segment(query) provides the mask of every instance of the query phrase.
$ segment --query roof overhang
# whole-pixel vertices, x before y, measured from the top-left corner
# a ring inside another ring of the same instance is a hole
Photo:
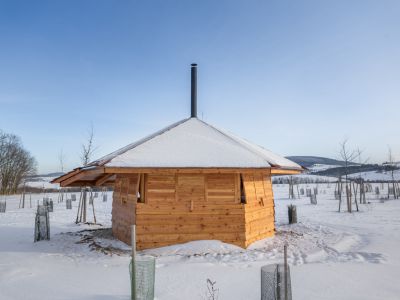
[[[59,183],[61,187],[65,187],[88,186],[104,186],[111,185],[112,177],[113,174],[106,174],[103,166],[99,167],[78,168],[73,170],[59,177],[54,179],[51,183]]]
[[[271,168],[232,168],[228,167],[224,168],[196,168],[192,167],[178,168],[149,168],[143,167],[139,168],[127,167],[109,167],[99,166],[97,167],[93,166],[88,168],[78,168],[53,180],[52,183],[59,183],[61,187],[92,186],[112,186],[115,180],[116,174],[135,174],[139,173],[154,174],[154,173],[161,174],[182,174],[195,173],[199,174],[204,173],[222,174],[231,173],[236,173],[238,174],[259,172],[274,176],[275,175],[293,175],[301,173],[303,170],[293,169],[284,169],[275,167]]]
[[[300,174],[305,170],[303,169],[296,169],[282,168],[278,168],[275,167],[271,168],[271,174],[272,176],[285,175],[295,175]]]

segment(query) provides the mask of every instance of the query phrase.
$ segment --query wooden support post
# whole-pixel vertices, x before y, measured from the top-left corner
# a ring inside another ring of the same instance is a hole
[[[88,189],[84,188],[83,201],[83,223],[86,223],[86,219],[87,207],[87,190]]]
[[[131,286],[131,300],[136,300],[136,270],[135,266],[136,248],[136,225],[132,225],[131,228],[131,238],[132,252],[131,257],[132,255],[132,276],[131,281],[132,279]]]

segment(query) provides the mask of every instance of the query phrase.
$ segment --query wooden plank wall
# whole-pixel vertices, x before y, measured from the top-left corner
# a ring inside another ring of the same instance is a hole
[[[120,240],[130,245],[130,227],[135,221],[135,214],[137,198],[137,190],[136,190],[139,177],[138,174],[128,174],[124,175],[117,175],[115,182],[113,195],[112,212],[112,227],[113,235]]]
[[[147,203],[137,205],[137,234],[138,248],[142,249],[163,246],[196,240],[217,239],[234,244],[241,244],[244,239],[244,207],[235,200],[235,174],[184,174],[156,175],[148,174],[146,186],[154,188],[159,195],[155,198],[148,193],[146,199]]]
[[[273,236],[275,228],[274,221],[275,216],[273,195],[271,177],[269,174],[261,173],[255,173],[253,174],[242,174],[242,177],[245,191],[247,204],[245,206],[245,212],[246,234],[245,247],[258,240],[268,237]]]
[[[196,240],[217,239],[229,243],[245,247],[253,241],[274,234],[272,189],[270,178],[260,174],[253,174],[243,175],[244,186],[248,204],[240,204],[240,179],[239,174],[172,174],[146,174],[145,195],[146,203],[136,203],[136,224],[138,249],[153,248]],[[119,239],[130,244],[130,226],[133,222],[132,214],[133,210],[132,206],[136,201],[136,195],[138,175],[120,175],[116,178],[113,205],[113,234]],[[258,204],[262,197],[264,205]]]

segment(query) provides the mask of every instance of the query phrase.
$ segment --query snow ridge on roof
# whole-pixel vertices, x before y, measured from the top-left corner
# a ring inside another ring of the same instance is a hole
[[[301,169],[301,167],[295,163],[247,141],[224,131],[216,128],[211,125],[196,118],[189,118],[173,124],[147,137],[120,149],[90,164],[91,165],[104,165],[107,167],[164,167],[177,168],[192,167],[205,168],[209,167],[250,168],[262,168],[277,167],[295,169]]]

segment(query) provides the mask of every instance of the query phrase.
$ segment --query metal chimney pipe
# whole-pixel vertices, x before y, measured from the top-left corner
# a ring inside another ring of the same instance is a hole
[[[197,65],[196,63],[192,63],[191,66],[191,117],[193,118],[197,118]]]

